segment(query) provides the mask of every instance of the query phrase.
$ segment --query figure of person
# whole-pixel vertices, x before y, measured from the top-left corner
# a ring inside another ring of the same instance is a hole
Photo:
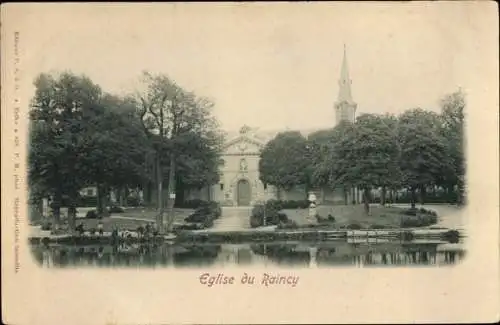
[[[100,220],[98,224],[98,229],[99,235],[103,236],[101,235],[103,235],[103,224]]]

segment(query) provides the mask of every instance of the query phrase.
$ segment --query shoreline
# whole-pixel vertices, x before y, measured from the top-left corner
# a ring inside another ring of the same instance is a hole
[[[137,237],[137,233],[129,232],[126,236],[112,237],[109,232],[102,235],[71,235],[67,234],[59,235],[48,235],[28,236],[29,244],[42,244],[57,243],[80,244],[84,245],[99,244],[140,243],[187,243],[191,242],[198,243],[221,243],[260,242],[285,240],[308,241],[333,241],[355,239],[374,239],[410,242],[414,240],[443,240],[451,243],[456,242],[461,238],[465,237],[463,231],[449,228],[399,228],[393,229],[339,230],[303,229],[286,230],[276,229],[230,231],[210,231],[206,230],[190,231],[182,231],[175,235],[158,236],[150,238]]]

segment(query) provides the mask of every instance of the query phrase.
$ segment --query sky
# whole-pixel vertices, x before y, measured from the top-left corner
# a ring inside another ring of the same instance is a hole
[[[490,68],[480,60],[485,40],[478,32],[480,21],[473,19],[476,8],[445,3],[365,3],[236,4],[197,4],[113,5],[105,4],[85,5],[33,6],[23,12],[19,25],[22,75],[27,94],[32,93],[32,80],[39,73],[67,70],[86,75],[108,92],[121,94],[133,92],[138,86],[139,74],[144,70],[168,75],[184,88],[215,101],[214,113],[225,130],[237,130],[243,125],[269,130],[288,128],[293,129],[331,128],[335,123],[333,106],[337,96],[344,43],[346,45],[353,97],[358,105],[358,113],[400,113],[409,108],[420,107],[439,112],[439,99],[461,87],[466,93],[477,75]]]

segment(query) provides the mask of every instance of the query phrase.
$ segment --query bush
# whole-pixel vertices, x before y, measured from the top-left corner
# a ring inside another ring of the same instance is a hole
[[[124,211],[125,210],[121,207],[117,206],[112,206],[108,209],[109,213],[123,213]]]
[[[252,214],[250,217],[250,226],[253,228],[259,227],[263,225],[262,220],[263,219],[259,216],[255,215]]]
[[[420,208],[419,211],[420,213],[425,214],[436,216],[437,216],[437,213],[436,212],[432,210],[428,210],[424,208]]]
[[[460,233],[456,230],[450,230],[448,231],[442,235],[443,239],[451,243],[458,243],[460,240]]]
[[[330,214],[328,216],[328,221],[333,222],[335,222],[335,220],[336,222],[335,217]]]
[[[253,228],[258,227],[264,225],[264,215],[266,219],[266,225],[277,225],[288,220],[288,216],[284,213],[278,210],[279,205],[274,203],[264,205],[260,204],[256,205],[253,207],[250,219],[250,223]]]
[[[369,227],[371,229],[386,229],[387,227],[383,225],[380,225],[374,224]]]
[[[100,219],[100,217],[97,212],[97,210],[91,210],[86,213],[86,217],[84,218],[91,219]]]
[[[309,201],[307,200],[270,200],[266,202],[266,205],[270,207],[271,208],[279,210],[288,209],[305,209],[309,207]]]
[[[360,224],[356,223],[351,223],[353,224],[349,224],[345,227],[348,229],[353,230],[359,230],[363,228]]]
[[[411,216],[416,216],[418,211],[419,210],[415,208],[411,208],[409,209],[405,209],[403,212],[404,215]]]
[[[41,230],[46,231],[51,230],[52,226],[52,223],[48,221],[43,221],[41,225]]]
[[[410,216],[408,215],[402,216],[401,221],[400,223],[402,228],[420,227],[424,227],[432,225],[436,223],[437,223],[437,216],[435,215],[423,214],[416,216]]]
[[[192,214],[185,218],[185,222],[190,223],[197,223],[202,224],[203,228],[208,228],[213,226],[214,220],[218,218],[221,214],[221,210],[220,205],[216,202],[210,202],[204,201]]]
[[[281,229],[298,229],[298,224],[293,220],[288,220],[285,222],[283,222],[278,225],[278,228]]]
[[[130,196],[126,198],[126,202],[128,206],[137,207],[141,205],[140,199],[134,196]]]

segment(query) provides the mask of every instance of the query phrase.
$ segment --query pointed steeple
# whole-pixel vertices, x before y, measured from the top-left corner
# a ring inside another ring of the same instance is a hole
[[[344,49],[343,58],[340,77],[339,84],[338,103],[339,102],[345,101],[349,103],[353,102],[351,90],[351,84],[352,82],[349,76],[349,72],[348,67],[346,50],[346,46],[344,43]]]
[[[335,108],[336,122],[337,124],[343,121],[348,121],[354,123],[357,106],[352,97],[351,88],[352,82],[349,75],[346,50],[346,46],[344,43],[344,48],[343,59],[341,68],[341,72],[339,82],[339,90],[338,97],[337,101],[334,106]]]

